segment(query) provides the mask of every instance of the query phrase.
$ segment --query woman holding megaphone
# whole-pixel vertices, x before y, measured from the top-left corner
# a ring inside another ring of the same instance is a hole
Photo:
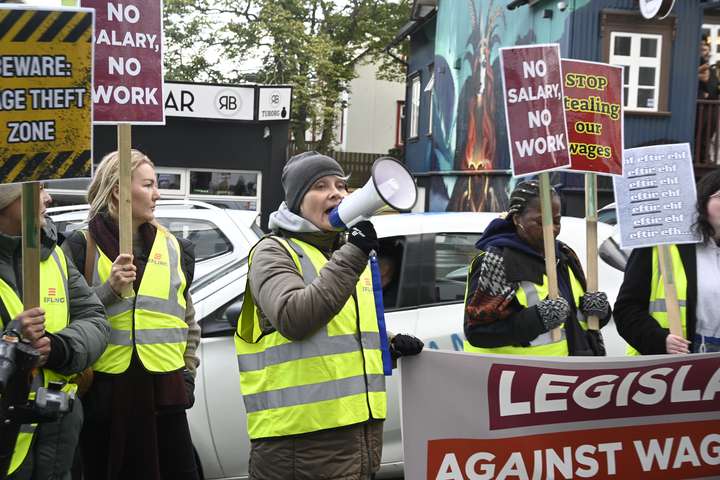
[[[606,293],[585,293],[585,277],[578,257],[570,247],[559,241],[555,240],[559,298],[548,298],[549,282],[546,274],[539,185],[537,181],[522,181],[511,193],[508,215],[491,222],[476,245],[481,252],[472,262],[468,276],[464,322],[465,352],[543,356],[592,355],[604,355],[604,347],[597,331],[587,329],[587,319],[591,314],[599,317],[602,327],[609,321],[611,313]],[[556,238],[560,232],[560,198],[552,189],[553,234]],[[554,339],[551,331],[561,327],[561,338]]]
[[[235,342],[251,443],[250,478],[259,480],[285,478],[366,479],[379,469],[382,450],[382,427],[386,412],[386,399],[381,340],[368,257],[378,250],[378,241],[372,222],[362,221],[350,227],[347,238],[330,223],[333,211],[347,195],[347,177],[336,160],[315,152],[307,152],[290,158],[281,174],[286,201],[270,216],[269,227],[273,232],[259,241],[251,252],[247,287]],[[421,341],[409,335],[396,335],[389,344],[394,357],[419,353],[423,346]]]
[[[185,411],[194,402],[194,375],[199,362],[196,351],[200,338],[200,329],[196,321],[189,291],[194,271],[194,247],[189,241],[177,238],[155,220],[154,209],[159,196],[153,162],[140,151],[131,150],[131,181],[133,254],[120,253],[118,223],[119,181],[119,154],[115,152],[106,155],[97,168],[88,192],[90,207],[87,229],[73,233],[62,247],[84,273],[105,307],[112,330],[108,347],[93,366],[94,381],[84,399],[86,414],[81,440],[84,477],[92,480],[115,479],[161,479],[193,480],[199,478]]]

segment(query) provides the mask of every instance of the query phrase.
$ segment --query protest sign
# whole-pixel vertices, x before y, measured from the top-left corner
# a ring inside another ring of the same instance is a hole
[[[164,124],[163,93],[162,0],[82,0],[82,6],[96,9],[95,50],[95,84],[93,92],[95,107],[94,122],[100,123]]]
[[[631,248],[678,243],[694,243],[701,240],[691,227],[695,219],[696,189],[689,144],[672,144],[629,149],[624,151],[624,176],[614,178],[614,190],[620,230],[620,244],[622,248]]]
[[[0,5],[0,142],[0,183],[7,183],[66,178],[88,177],[91,173],[92,122],[91,90],[93,79],[92,61],[93,53],[92,35],[94,14],[90,9],[39,8],[22,5]]]
[[[568,135],[569,149],[571,160],[571,170],[578,171],[618,175],[622,175],[623,125],[623,97],[622,68],[601,63],[562,59],[564,103]]]
[[[554,478],[641,478],[645,479],[718,478],[720,469],[720,354],[592,359],[580,357],[552,358],[471,354],[427,350],[420,356],[401,359],[401,407],[405,478],[435,480],[545,479]]]
[[[566,121],[563,106],[563,97],[561,67],[559,45],[543,45],[501,48],[500,55],[504,94],[506,119],[513,175],[520,176],[569,167],[570,161],[567,145]]]

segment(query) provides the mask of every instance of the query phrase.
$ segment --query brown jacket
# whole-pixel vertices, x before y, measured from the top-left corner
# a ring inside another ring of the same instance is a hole
[[[294,262],[285,248],[274,239],[262,239],[255,248],[248,278],[254,301],[261,311],[263,331],[273,327],[286,338],[297,341],[306,338],[331,321],[352,295],[360,275],[367,265],[368,257],[357,247],[350,244],[340,245],[340,236],[334,233],[283,233],[287,236],[292,236],[318,247],[330,259],[312,283],[306,286]],[[382,421],[370,420],[360,424],[299,435],[252,441],[250,460],[250,479],[255,480],[366,480],[379,469],[382,450]]]

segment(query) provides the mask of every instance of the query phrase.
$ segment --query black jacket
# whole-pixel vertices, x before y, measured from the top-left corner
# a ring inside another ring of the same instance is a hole
[[[643,355],[660,354],[667,354],[665,341],[670,330],[661,327],[649,313],[649,306],[652,276],[652,248],[634,249],[626,266],[624,279],[614,307],[614,318],[620,335],[633,347]],[[691,342],[695,335],[695,327],[696,323],[695,308],[697,297],[697,276],[696,249],[694,243],[677,245],[687,278],[686,317],[688,338]]]

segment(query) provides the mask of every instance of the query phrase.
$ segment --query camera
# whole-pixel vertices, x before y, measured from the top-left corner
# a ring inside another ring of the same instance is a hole
[[[65,382],[49,382],[47,387],[41,386],[35,389],[35,400],[28,399],[32,389],[32,373],[40,356],[39,352],[26,342],[21,340],[19,333],[12,327],[13,321],[0,339],[0,480],[6,478],[18,434],[22,425],[56,421],[73,409],[74,395],[62,391]]]

